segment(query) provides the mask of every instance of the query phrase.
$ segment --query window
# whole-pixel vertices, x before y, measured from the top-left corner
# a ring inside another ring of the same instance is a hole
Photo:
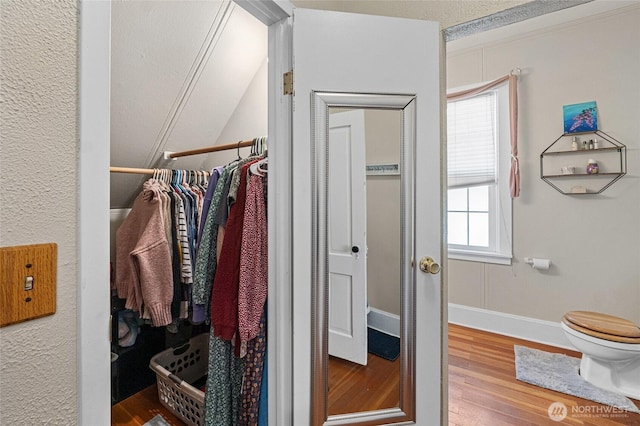
[[[509,188],[510,149],[509,128],[508,84],[467,99],[448,102],[447,118],[448,146],[448,202],[447,209],[449,258],[504,264],[510,264],[512,255],[512,205]]]

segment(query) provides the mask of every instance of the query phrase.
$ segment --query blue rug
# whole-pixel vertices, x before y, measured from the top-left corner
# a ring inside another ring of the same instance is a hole
[[[399,338],[368,327],[368,352],[374,355],[381,357],[390,361],[395,361],[398,357],[400,353],[400,340]]]

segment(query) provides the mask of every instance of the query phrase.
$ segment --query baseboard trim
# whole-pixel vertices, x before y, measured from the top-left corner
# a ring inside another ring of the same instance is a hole
[[[571,350],[575,350],[566,337],[559,323],[478,308],[448,303],[448,321],[451,323],[517,338]],[[400,316],[370,307],[367,317],[368,326],[382,332],[398,337],[400,333]]]
[[[575,350],[566,337],[559,323],[483,309],[448,303],[448,319],[450,323],[531,341],[567,349]]]
[[[367,326],[395,337],[400,337],[400,317],[397,315],[371,307],[370,306],[367,318]]]

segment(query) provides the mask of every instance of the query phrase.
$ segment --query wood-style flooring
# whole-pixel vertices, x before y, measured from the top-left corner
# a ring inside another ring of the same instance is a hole
[[[392,362],[368,353],[367,365],[363,366],[337,358],[330,357],[328,372],[328,413],[333,415],[395,407],[399,406],[400,384],[400,358]]]
[[[449,324],[448,338],[449,400],[449,426],[516,426],[561,425],[608,426],[631,425],[640,426],[640,415],[626,412],[610,413],[610,407],[590,401],[535,386],[515,380],[515,359],[513,345],[519,345],[550,352],[563,353],[570,356],[581,357],[581,353]],[[548,412],[550,405],[555,402],[561,402],[566,406],[569,412],[568,416],[560,422],[552,421]],[[640,401],[635,401],[636,405],[640,407]]]
[[[640,415],[611,409],[601,404],[545,389],[515,380],[513,344],[580,357],[579,353],[536,343],[449,324],[448,342],[449,390],[449,426],[535,426],[558,425],[611,426],[640,426]],[[329,407],[331,413],[351,412],[352,402],[361,410],[365,407],[382,408],[397,405],[399,361],[391,362],[370,355],[367,367],[360,367],[343,361],[330,359],[329,387],[337,398],[329,397],[337,402]],[[182,422],[166,410],[158,401],[156,388],[152,386],[112,407],[112,425],[125,426],[140,426],[160,413],[171,425],[182,426]],[[569,410],[568,416],[560,422],[552,421],[548,414],[549,406],[556,402],[562,402]],[[339,379],[341,375],[349,375],[348,379]],[[640,401],[634,401],[639,407]]]

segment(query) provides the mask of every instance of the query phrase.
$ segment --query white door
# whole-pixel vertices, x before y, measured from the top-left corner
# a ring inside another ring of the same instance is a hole
[[[410,95],[415,98],[415,128],[403,130],[415,133],[415,146],[411,155],[415,170],[408,194],[415,220],[412,224],[411,255],[401,261],[410,266],[412,287],[406,290],[414,293],[415,311],[415,334],[404,336],[415,340],[415,352],[406,355],[415,357],[415,371],[408,372],[415,390],[413,415],[416,425],[438,425],[447,419],[442,395],[446,395],[446,377],[443,373],[444,316],[441,274],[424,274],[418,268],[420,258],[428,256],[438,261],[442,259],[442,216],[440,120],[440,26],[433,22],[302,9],[295,9],[293,20],[293,60],[294,84],[292,129],[292,239],[293,407],[293,425],[309,424],[312,410],[325,396],[311,377],[317,374],[311,362],[317,346],[309,336],[315,322],[325,314],[322,309],[309,309],[315,304],[312,282],[319,266],[313,256],[317,248],[313,225],[323,221],[318,216],[318,205],[311,195],[318,186],[315,171],[312,130],[324,125],[313,120],[312,101],[315,92],[358,94],[395,94]],[[335,419],[328,424],[347,424]]]
[[[331,114],[329,121],[329,134],[328,211],[329,300],[328,349],[329,355],[348,360],[363,365],[367,364],[367,320],[366,237],[366,191],[364,110],[355,110]]]

